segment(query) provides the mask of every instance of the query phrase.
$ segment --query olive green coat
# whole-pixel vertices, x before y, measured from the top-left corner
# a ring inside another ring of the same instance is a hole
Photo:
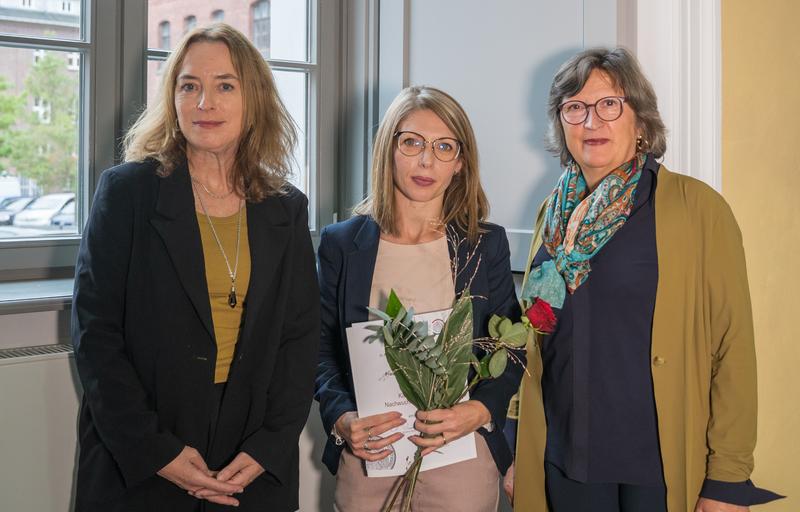
[[[662,166],[658,174],[655,201],[659,276],[653,325],[651,373],[653,378],[661,452],[667,489],[668,511],[673,512],[693,511],[704,479],[737,482],[748,480],[753,469],[753,452],[756,440],[756,367],[752,316],[741,234],[730,208],[719,194],[698,180],[668,171]],[[543,462],[546,431],[539,378],[542,373],[541,356],[537,348],[529,344],[529,374],[524,377],[520,397],[515,479],[515,512],[546,511]]]

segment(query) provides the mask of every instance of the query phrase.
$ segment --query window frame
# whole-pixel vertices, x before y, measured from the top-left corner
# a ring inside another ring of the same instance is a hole
[[[35,287],[65,286],[65,279],[72,278],[82,231],[100,173],[121,162],[120,140],[145,105],[148,56],[165,59],[169,51],[147,49],[147,0],[81,0],[82,24],[80,39],[68,40],[0,34],[0,44],[5,47],[41,48],[81,53],[78,188],[76,193],[78,234],[56,236],[45,238],[0,239],[0,292],[5,284],[18,287],[24,281]],[[273,70],[302,71],[307,72],[307,138],[306,153],[309,206],[309,226],[315,242],[322,227],[334,219],[337,179],[340,84],[340,27],[342,20],[343,0],[306,0],[308,8],[308,62],[269,60]],[[60,309],[69,301],[70,288],[54,299],[52,288],[41,292],[42,300],[31,300],[31,292],[24,299],[0,301],[0,314]]]

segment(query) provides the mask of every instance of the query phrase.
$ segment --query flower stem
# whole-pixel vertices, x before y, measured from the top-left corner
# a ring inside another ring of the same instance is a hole
[[[418,448],[415,460],[408,472],[408,480],[406,486],[406,490],[404,498],[404,502],[402,512],[409,512],[411,509],[412,498],[415,488],[417,480],[421,467],[422,461],[421,452],[422,448]]]
[[[422,462],[422,455],[421,457],[422,447],[417,449],[414,462],[399,481],[397,486],[394,490],[391,499],[386,507],[382,508],[382,512],[390,512],[393,508],[398,498],[402,494],[401,504],[402,504],[402,511],[406,512],[410,511],[411,501],[415,486]]]

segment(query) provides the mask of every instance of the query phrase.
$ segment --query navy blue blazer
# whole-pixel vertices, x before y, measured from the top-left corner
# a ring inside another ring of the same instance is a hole
[[[211,469],[222,469],[240,450],[248,453],[267,470],[238,495],[241,510],[295,511],[298,507],[299,471],[298,440],[310,408],[318,339],[319,308],[313,248],[307,225],[307,199],[297,188],[247,205],[247,224],[252,271],[244,303],[244,317],[224,396],[219,407],[213,399],[216,349],[203,252],[188,169],[185,162],[164,179],[157,174],[158,164],[151,160],[140,163],[126,163],[102,173],[78,254],[72,312],[72,330],[77,369],[84,390],[78,428],[80,444],[75,509],[81,512],[163,510],[177,512],[198,510],[197,500],[156,473],[188,445],[197,449]],[[222,506],[204,502],[205,511],[230,510]],[[211,418],[216,418],[215,435],[211,435]]]
[[[335,422],[345,412],[357,410],[346,339],[345,328],[354,323],[368,320],[367,309],[380,236],[380,227],[368,216],[357,216],[345,221],[328,226],[322,231],[318,254],[318,267],[321,298],[321,338],[315,397],[319,401],[321,418],[326,432],[331,432]],[[484,222],[480,227],[485,230],[478,246],[480,265],[473,279],[470,293],[477,298],[473,298],[474,338],[487,336],[488,320],[493,313],[517,320],[521,314],[510,269],[508,241],[503,227]],[[499,379],[482,381],[471,394],[471,398],[482,402],[490,412],[495,426],[491,433],[482,428],[477,431],[484,436],[500,472],[504,474],[514,458],[502,432],[510,399],[518,388],[523,371],[521,364],[510,364]],[[334,475],[337,471],[342,447],[335,444],[330,436],[323,454],[323,462]],[[455,291],[460,293],[474,272],[479,258],[473,257],[467,266],[456,278]],[[471,248],[465,243],[458,248],[459,261],[464,263]],[[451,259],[455,249],[449,246]],[[524,353],[517,354],[524,362]]]

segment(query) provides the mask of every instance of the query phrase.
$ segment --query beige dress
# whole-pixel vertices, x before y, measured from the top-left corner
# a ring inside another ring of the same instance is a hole
[[[369,306],[384,309],[390,290],[394,289],[403,304],[419,312],[428,312],[451,308],[455,295],[446,237],[434,241],[412,245],[406,245],[380,240],[372,282]],[[455,511],[464,512],[493,512],[497,510],[499,499],[499,472],[482,435],[476,434],[477,458],[420,473],[412,502],[412,511],[419,512]],[[337,478],[334,509],[339,512],[381,512],[400,477],[367,477],[363,461],[346,449],[341,454]],[[397,502],[392,510],[401,510]]]

